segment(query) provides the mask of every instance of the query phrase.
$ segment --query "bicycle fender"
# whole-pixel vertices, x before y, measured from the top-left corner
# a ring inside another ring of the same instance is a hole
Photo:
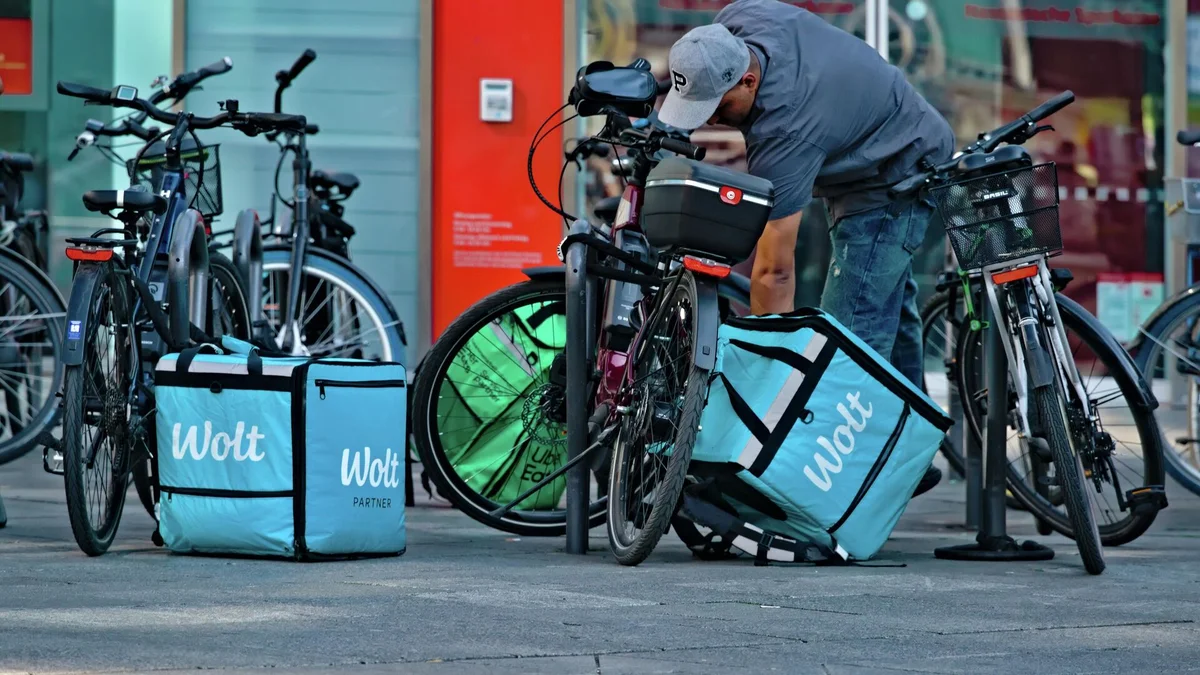
[[[390,299],[376,281],[365,273],[347,258],[321,249],[310,246],[307,250],[307,255],[311,257],[320,257],[336,262],[355,274],[358,279],[370,288],[381,299],[387,310],[398,322],[395,327],[403,345],[408,346],[407,339],[403,323],[399,322],[399,316]],[[264,246],[264,262],[270,253],[282,251],[290,256],[292,249],[291,244],[273,244]]]
[[[95,287],[102,278],[103,266],[80,262],[73,277],[66,314],[66,319],[62,361],[65,366],[82,366],[84,354],[84,338],[87,334],[87,319]]]
[[[710,372],[715,368],[717,348],[718,332],[720,325],[720,311],[718,301],[719,295],[716,281],[699,275],[694,276],[697,298],[695,311],[696,319],[696,331],[693,348],[693,363],[697,367]]]
[[[549,279],[565,276],[565,265],[554,265],[552,266],[542,266],[527,268],[521,270],[530,280]]]
[[[1099,339],[1118,359],[1119,369],[1111,374],[1117,381],[1122,390],[1132,390],[1136,392],[1129,404],[1151,411],[1158,407],[1158,402],[1146,380],[1128,352],[1099,320],[1078,303],[1062,294],[1056,294],[1056,301],[1061,312],[1073,314],[1093,336]]]

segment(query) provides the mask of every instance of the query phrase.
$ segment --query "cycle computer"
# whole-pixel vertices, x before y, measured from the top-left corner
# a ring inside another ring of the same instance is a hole
[[[119,85],[113,89],[112,96],[113,100],[118,101],[130,102],[136,100],[138,92],[137,88],[129,85]]]

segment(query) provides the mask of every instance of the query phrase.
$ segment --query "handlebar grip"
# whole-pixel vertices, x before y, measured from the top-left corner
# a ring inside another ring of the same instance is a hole
[[[233,65],[232,59],[227,56],[220,60],[198,70],[196,73],[199,77],[197,81],[210,76],[222,74],[232,69]]]
[[[0,150],[0,164],[6,165],[17,171],[32,171],[34,168],[34,161],[31,155],[24,153],[7,153]]]
[[[1176,139],[1179,144],[1184,145],[1194,145],[1200,142],[1200,130],[1183,130],[1178,132]]]
[[[98,103],[108,103],[110,98],[110,91],[84,85],[60,81],[57,84],[57,92],[62,95],[79,98]]]
[[[318,134],[320,130],[319,125],[312,123],[308,123],[305,127],[305,134],[310,136]]]
[[[697,161],[702,160],[706,154],[706,149],[692,144],[688,142],[679,140],[672,138],[664,138],[660,143],[660,147],[665,150],[678,154]]]
[[[1075,100],[1075,96],[1072,91],[1067,90],[1045,102],[1027,114],[1028,118],[1034,122],[1042,120],[1070,104]]]
[[[309,64],[315,60],[317,54],[311,49],[306,49],[291,67],[287,74],[287,81],[294,80]]]
[[[890,197],[902,197],[915,192],[927,182],[930,174],[924,173],[918,173],[902,181],[889,189],[888,193]]]

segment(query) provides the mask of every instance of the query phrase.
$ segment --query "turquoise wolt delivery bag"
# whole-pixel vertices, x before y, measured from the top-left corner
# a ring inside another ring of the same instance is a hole
[[[738,529],[726,533],[740,549],[752,543],[749,553],[771,560],[812,560],[811,547],[844,560],[865,560],[875,555],[890,535],[952,422],[939,407],[861,340],[824,312],[806,309],[783,316],[733,318],[720,328],[716,368],[693,453],[691,475],[699,481],[688,489],[688,501],[695,507],[699,497],[723,509]],[[708,508],[686,508],[683,514],[710,528],[731,529],[703,516]],[[791,550],[772,553],[770,547],[786,542]]]
[[[159,533],[165,546],[174,552],[255,555],[310,559],[402,554],[406,546],[405,514],[406,374],[403,365],[350,359],[263,358],[245,342],[224,338],[225,351],[209,345],[162,357],[155,372]]]

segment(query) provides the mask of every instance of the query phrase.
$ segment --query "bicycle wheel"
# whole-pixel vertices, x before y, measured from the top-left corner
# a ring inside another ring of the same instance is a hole
[[[1100,574],[1105,568],[1100,536],[1089,499],[1085,493],[1084,470],[1079,456],[1072,448],[1071,436],[1068,431],[1067,415],[1063,404],[1064,398],[1057,384],[1034,388],[1031,397],[1044,438],[1048,443],[1055,474],[1054,481],[1062,493],[1074,537],[1086,570],[1093,575]]]
[[[251,330],[248,303],[246,295],[246,284],[231,260],[221,253],[210,252],[209,263],[212,288],[209,303],[209,322],[205,329],[208,334],[217,338],[227,335],[244,340],[250,339]]]
[[[35,447],[38,435],[55,424],[60,409],[54,394],[58,391],[63,375],[62,351],[65,311],[58,293],[44,280],[26,268],[23,262],[0,255],[0,385],[4,392],[4,415],[0,422],[0,464],[5,464],[24,455]]]
[[[489,514],[505,505],[566,462],[565,382],[550,379],[555,361],[563,368],[566,343],[566,293],[562,278],[530,280],[499,290],[474,304],[444,331],[425,358],[415,381],[411,413],[418,456],[439,492],[464,513],[487,526],[522,536],[558,536],[565,533],[565,477],[543,487],[501,518]],[[598,526],[604,519],[603,503],[594,494],[590,510],[590,527]]]
[[[300,355],[327,357],[348,357],[405,363],[405,344],[401,321],[388,301],[355,266],[311,247],[302,269],[301,292],[298,313],[300,339],[295,341],[293,351]],[[280,345],[286,321],[285,315],[288,281],[291,270],[291,248],[272,248],[264,252],[264,314]]]
[[[1069,429],[1080,428],[1080,442],[1089,442],[1082,432],[1087,431],[1095,445],[1099,485],[1087,491],[1100,522],[1098,528],[1103,546],[1118,546],[1134,540],[1146,531],[1154,521],[1156,514],[1137,514],[1121,508],[1128,490],[1144,486],[1163,484],[1162,435],[1153,412],[1134,407],[1129,401],[1137,394],[1112,375],[1122,367],[1120,357],[1110,350],[1083,308],[1065,296],[1055,295],[1067,335],[1066,350],[1072,354],[1092,412],[1098,420],[1097,428],[1086,430],[1082,411],[1068,410],[1073,419],[1080,418]],[[1075,529],[1063,508],[1064,496],[1060,490],[1049,488],[1039,478],[1039,457],[1018,439],[1010,411],[1009,427],[1007,481],[1010,492],[1026,508],[1060,534],[1072,537]],[[965,418],[972,434],[982,439],[981,426],[987,414],[987,384],[984,378],[983,333],[966,331],[959,342],[959,373]],[[1036,411],[1032,399],[1029,410]]]
[[[1192,294],[1175,303],[1151,324],[1142,329],[1142,340],[1135,357],[1138,368],[1152,385],[1159,403],[1156,414],[1166,439],[1164,450],[1166,470],[1178,482],[1192,493],[1200,495],[1200,294]]]
[[[956,293],[954,306],[952,308],[948,291],[940,291],[928,299],[920,313],[922,328],[924,362],[923,383],[925,391],[946,410],[950,409],[950,397],[957,394],[950,385],[957,386],[955,357],[958,335],[963,327],[962,305]],[[957,427],[947,432],[947,437],[940,446],[940,450],[952,470],[960,476],[965,476],[965,459],[958,444],[952,441],[948,435],[958,433]]]
[[[690,272],[682,272],[678,286],[665,288],[636,340],[629,367],[633,372],[628,410],[623,415],[611,464],[607,521],[610,549],[622,565],[637,565],[649,556],[666,530],[679,504],[707,391],[708,373],[693,364],[697,317],[695,282]]]
[[[565,416],[555,398],[563,395],[562,383],[551,384],[549,368],[563,352],[565,344],[565,282],[562,276],[525,281],[500,290],[478,301],[455,320],[441,335],[424,358],[415,380],[412,407],[413,440],[419,458],[437,493],[478,522],[521,536],[560,536],[565,533],[565,511],[558,482],[547,485],[501,519],[490,516],[490,512],[510,502],[524,491],[515,484],[534,485],[534,476],[560,468],[567,458],[558,450],[547,458],[539,448],[564,433]],[[597,481],[591,488],[590,527],[600,526],[605,518],[604,494],[608,483],[608,470],[598,461],[593,467]],[[493,410],[482,415],[468,406],[463,395],[498,401],[520,389],[511,411]],[[735,314],[747,312],[748,299],[735,283],[720,287],[723,309]],[[503,440],[506,434],[532,434],[543,439],[542,445],[523,446]],[[537,457],[546,466],[532,471],[527,479],[510,471]],[[474,438],[470,434],[491,421],[489,436]],[[500,355],[495,367],[480,367],[494,362],[484,356],[494,352]],[[504,424],[519,426],[521,431],[503,430]]]
[[[128,418],[129,391],[133,377],[131,355],[129,307],[125,287],[112,264],[105,265],[102,277],[94,286],[88,305],[82,365],[66,368],[63,403],[64,409],[63,454],[64,479],[69,518],[75,539],[81,550],[91,557],[107,552],[116,534],[125,500],[130,452]]]

